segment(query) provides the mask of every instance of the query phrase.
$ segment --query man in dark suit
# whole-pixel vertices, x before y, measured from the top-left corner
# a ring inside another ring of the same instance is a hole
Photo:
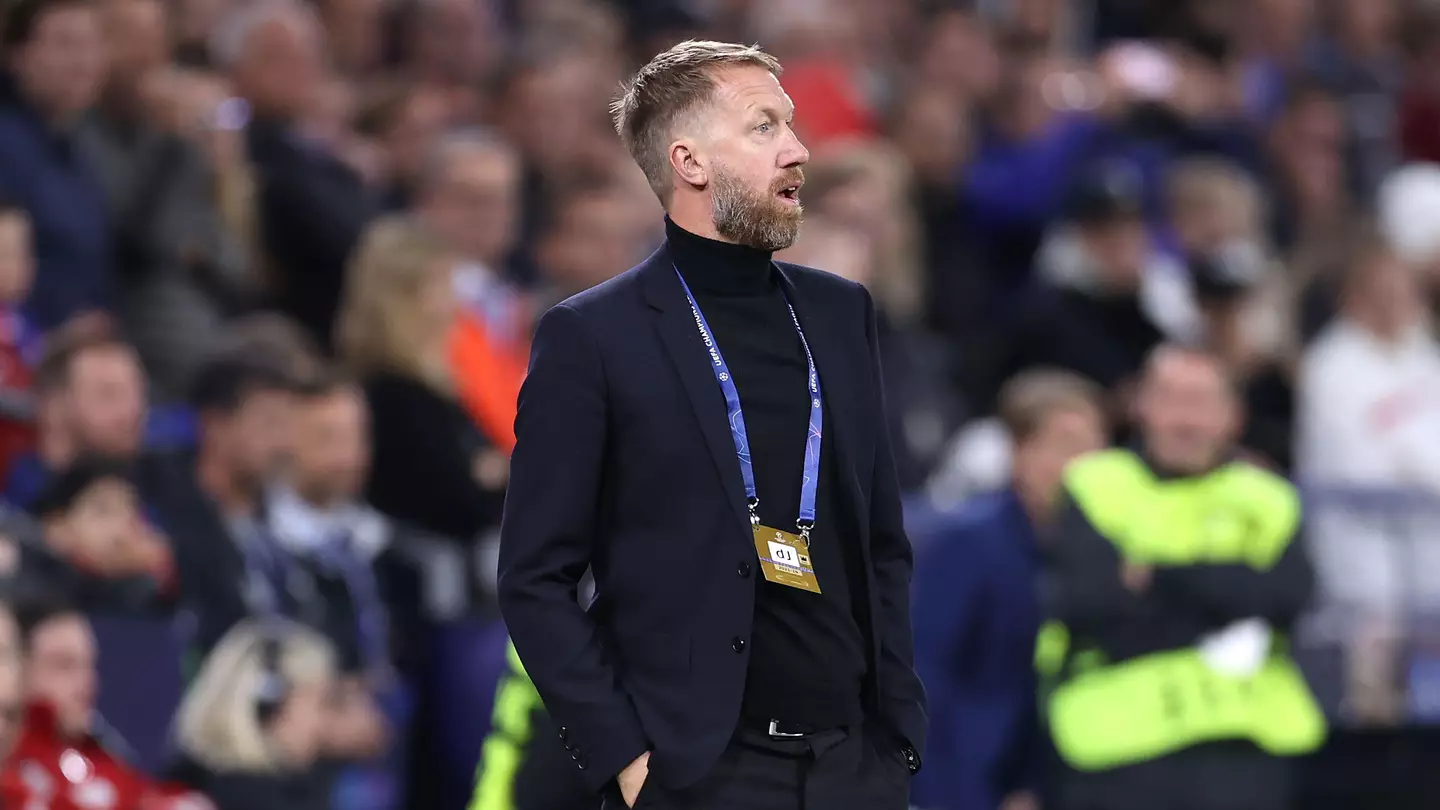
[[[773,262],[770,254],[793,243],[802,219],[798,195],[808,154],[791,127],[794,107],[778,82],[780,64],[759,49],[713,42],[684,42],[650,61],[614,106],[617,129],[667,211],[667,242],[643,264],[550,310],[539,324],[516,424],[517,440],[501,538],[499,597],[514,644],[583,780],[612,807],[773,810],[904,810],[926,731],[924,692],[914,670],[908,588],[912,569],[881,394],[874,304],[862,287],[817,270]],[[598,593],[587,610],[577,603],[578,585],[589,567]]]

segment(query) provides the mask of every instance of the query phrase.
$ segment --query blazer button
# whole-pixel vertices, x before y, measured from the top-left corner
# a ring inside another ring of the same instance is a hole
[[[563,727],[563,726],[559,728],[558,733],[559,739],[563,742],[568,742],[569,734],[568,727]]]
[[[732,649],[737,653],[743,653],[746,647],[746,642],[743,638],[735,637],[732,641]]]
[[[748,562],[742,561],[737,565],[737,572],[740,578],[748,578],[750,575],[752,570],[751,566]]]

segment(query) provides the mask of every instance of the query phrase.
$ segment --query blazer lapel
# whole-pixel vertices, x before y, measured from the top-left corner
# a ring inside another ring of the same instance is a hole
[[[646,263],[641,272],[645,299],[657,311],[657,329],[666,352],[680,379],[724,488],[727,500],[747,539],[751,533],[741,472],[728,422],[727,408],[698,329],[666,249],[662,246]]]

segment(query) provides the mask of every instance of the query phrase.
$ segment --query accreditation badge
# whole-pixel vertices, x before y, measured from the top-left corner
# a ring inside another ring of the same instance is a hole
[[[769,582],[818,594],[821,593],[807,543],[798,535],[758,524],[752,526],[754,542],[764,578]]]

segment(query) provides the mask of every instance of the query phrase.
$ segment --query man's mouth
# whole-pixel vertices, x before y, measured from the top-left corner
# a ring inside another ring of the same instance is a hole
[[[800,205],[798,194],[802,184],[793,184],[782,188],[777,194],[778,197],[788,204],[795,205]]]

